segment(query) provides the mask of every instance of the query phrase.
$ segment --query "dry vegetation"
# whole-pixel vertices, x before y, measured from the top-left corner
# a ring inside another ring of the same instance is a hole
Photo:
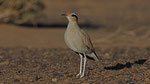
[[[1,0],[0,3],[0,22],[11,23],[18,24],[22,24],[29,23],[34,24],[34,21],[42,15],[41,11],[42,13],[42,11],[45,7],[43,3],[41,1],[37,0]]]

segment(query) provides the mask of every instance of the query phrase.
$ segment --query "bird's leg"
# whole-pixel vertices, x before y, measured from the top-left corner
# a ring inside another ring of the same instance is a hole
[[[80,78],[82,78],[84,76],[86,63],[86,56],[84,52],[84,59],[83,70],[82,75],[81,73]]]
[[[80,54],[79,53],[80,57],[80,70],[78,74],[75,76],[80,76],[82,72],[82,57],[84,57]]]

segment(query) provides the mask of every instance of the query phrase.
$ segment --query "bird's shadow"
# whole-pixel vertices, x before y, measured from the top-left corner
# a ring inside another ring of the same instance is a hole
[[[125,64],[121,64],[119,63],[114,66],[104,67],[104,69],[109,70],[120,70],[124,68],[131,68],[133,64],[137,64],[141,65],[145,63],[146,61],[146,59],[142,59],[135,61],[132,63],[128,62]]]

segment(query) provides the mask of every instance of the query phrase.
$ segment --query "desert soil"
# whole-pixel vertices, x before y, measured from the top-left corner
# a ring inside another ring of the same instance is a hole
[[[141,29],[132,29],[132,31],[126,30],[118,30],[114,31],[113,29],[105,29],[101,28],[95,29],[87,29],[87,30],[91,37],[95,48],[98,55],[100,59],[99,61],[88,60],[86,68],[85,77],[81,78],[77,78],[76,75],[79,71],[79,65],[80,59],[78,55],[66,47],[66,46],[63,40],[63,36],[65,28],[30,28],[18,26],[1,24],[0,35],[0,40],[1,38],[0,45],[0,83],[3,84],[150,84],[150,53],[149,34],[147,30],[143,30],[144,34],[138,33]]]
[[[124,48],[97,48],[97,50],[96,50],[99,55],[100,60],[98,61],[88,60],[86,68],[85,77],[81,78],[77,78],[76,75],[78,73],[79,69],[79,56],[73,52],[68,49],[44,48],[31,48],[23,47],[9,48],[5,48],[1,47],[0,50],[0,67],[1,65],[0,72],[0,78],[1,84],[54,84],[112,84],[110,83],[117,84],[149,84],[150,82],[150,59],[149,57],[150,53],[150,49],[149,47],[145,48],[138,48],[134,47]]]

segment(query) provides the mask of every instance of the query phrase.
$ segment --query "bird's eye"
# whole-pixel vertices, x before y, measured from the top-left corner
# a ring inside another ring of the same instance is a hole
[[[71,15],[71,16],[76,18],[78,21],[78,19],[77,15],[73,15],[75,14]]]
[[[78,17],[76,15],[72,15],[72,17]]]

